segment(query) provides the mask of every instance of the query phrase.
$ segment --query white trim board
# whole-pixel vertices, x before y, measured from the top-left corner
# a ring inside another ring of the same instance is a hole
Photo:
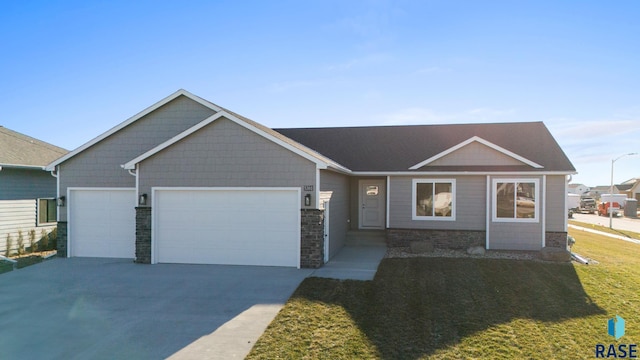
[[[409,168],[409,170],[416,170],[430,163],[456,151],[474,142],[477,142],[493,149],[503,154],[515,159],[528,165],[535,168],[540,169],[545,167],[536,163],[510,151],[486,140],[477,136],[475,136],[465,141],[458,144],[444,151],[421,162]]]
[[[218,112],[222,110],[222,108],[191,93],[183,89],[179,89],[179,90],[157,102],[149,107],[138,113],[126,120],[72,151],[61,157],[45,167],[49,171],[53,170],[58,165],[62,163],[108,137],[161,107],[172,101],[180,96],[184,96],[214,111]]]

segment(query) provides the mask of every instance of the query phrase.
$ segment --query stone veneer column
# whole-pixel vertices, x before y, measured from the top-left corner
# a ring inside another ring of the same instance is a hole
[[[151,264],[151,217],[152,211],[151,207],[136,207],[136,230],[135,253],[136,256],[135,263]]]
[[[545,246],[554,248],[567,249],[567,232],[546,232],[545,237]]]
[[[318,268],[323,265],[324,255],[324,210],[314,209],[301,209],[301,239],[300,268]]]
[[[67,222],[59,221],[57,224],[57,257],[67,257]]]
[[[466,249],[473,246],[480,246],[484,247],[486,242],[486,231],[458,230],[444,230],[422,229],[387,229],[387,243],[388,247],[409,247],[411,242],[420,241],[431,244],[434,248],[441,249]]]

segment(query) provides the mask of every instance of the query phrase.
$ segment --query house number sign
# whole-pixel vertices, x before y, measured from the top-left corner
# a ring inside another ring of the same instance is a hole
[[[314,191],[314,185],[304,185],[303,187],[304,191]]]

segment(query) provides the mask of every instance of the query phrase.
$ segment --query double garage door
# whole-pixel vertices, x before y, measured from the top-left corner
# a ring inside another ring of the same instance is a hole
[[[300,223],[300,197],[298,189],[276,189],[272,188],[250,189],[209,188],[205,189],[154,189],[152,215],[152,262],[157,263],[226,264],[243,265],[292,266],[297,267],[299,263]],[[70,255],[78,256],[133,258],[135,254],[135,190],[73,190],[70,195]]]

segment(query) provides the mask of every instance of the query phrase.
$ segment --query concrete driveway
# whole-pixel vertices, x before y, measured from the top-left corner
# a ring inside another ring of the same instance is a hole
[[[119,259],[72,258],[51,260],[27,268],[0,275],[0,359],[160,359],[243,358],[266,327],[299,284],[312,270],[272,267],[201,265],[142,265]]]

